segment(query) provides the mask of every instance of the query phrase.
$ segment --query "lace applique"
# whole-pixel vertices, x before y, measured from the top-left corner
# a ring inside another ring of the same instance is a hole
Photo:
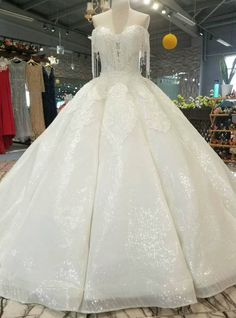
[[[121,83],[117,83],[110,89],[108,93],[107,98],[105,105],[103,127],[103,132],[113,146],[120,146],[124,141],[135,126],[137,118],[135,112],[133,101],[128,93],[128,89],[125,85]]]
[[[101,62],[102,68],[102,72],[123,71],[131,73],[139,73],[144,65],[146,70],[146,77],[150,77],[150,52],[149,33],[145,28],[139,25],[130,25],[121,34],[114,34],[109,28],[101,26],[98,27],[93,30],[91,39],[92,41],[92,67],[93,77],[97,77],[99,72],[99,59]]]

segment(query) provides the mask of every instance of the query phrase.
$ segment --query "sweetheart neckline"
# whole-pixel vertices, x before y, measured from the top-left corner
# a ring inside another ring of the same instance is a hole
[[[92,33],[97,30],[103,28],[109,31],[109,33],[110,33],[115,36],[120,36],[127,31],[127,29],[134,27],[138,27],[142,29],[147,33],[149,34],[148,30],[144,27],[142,25],[134,24],[132,25],[126,26],[123,30],[122,32],[118,33],[113,32],[109,27],[103,26],[97,26],[97,27],[93,29]]]

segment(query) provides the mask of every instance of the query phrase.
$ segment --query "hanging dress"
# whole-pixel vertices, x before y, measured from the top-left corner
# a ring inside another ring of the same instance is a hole
[[[47,128],[57,116],[57,111],[55,93],[55,79],[54,72],[53,68],[50,68],[49,74],[45,67],[43,67],[43,73],[45,89],[45,92],[43,92],[43,104],[44,114],[45,124]]]
[[[0,68],[0,154],[4,154],[12,144],[12,140],[16,133],[15,126],[13,111],[11,91],[9,75],[9,69],[7,65],[6,67]]]
[[[15,120],[16,130],[16,136],[15,138],[23,142],[29,139],[33,135],[31,122],[30,117],[29,110],[27,106],[26,95],[26,63],[23,61],[19,63],[12,62],[10,66],[11,83],[12,95],[13,108]]]
[[[43,79],[42,66],[37,64],[38,65],[27,64],[26,69],[26,75],[27,85],[30,95],[30,112],[32,127],[34,135],[35,138],[39,137],[43,132],[46,129],[45,124],[42,99],[42,94],[45,90],[44,83]]]

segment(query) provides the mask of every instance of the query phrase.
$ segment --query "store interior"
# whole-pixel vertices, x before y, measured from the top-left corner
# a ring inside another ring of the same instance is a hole
[[[87,1],[81,0],[0,0],[0,98],[5,95],[7,89],[11,98],[11,115],[1,113],[1,122],[6,115],[9,133],[8,138],[0,148],[0,181],[4,179],[16,162],[24,153],[53,122],[60,112],[70,105],[70,100],[92,79],[91,46],[91,35],[93,30],[92,17],[110,8],[111,4],[108,0]],[[150,79],[176,104],[191,123],[225,163],[232,172],[236,172],[236,0],[131,0],[130,4],[133,9],[150,15]],[[145,308],[133,309],[95,315],[100,318],[183,317],[209,318],[214,317],[236,317],[236,288],[232,287],[219,295],[202,300],[197,304],[177,309]],[[77,313],[67,312],[59,313],[39,305],[28,305],[1,298],[0,311],[4,318],[29,317],[74,317],[87,316]],[[23,125],[17,116],[19,108],[18,104],[24,107],[26,119]],[[24,77],[19,80],[19,66],[23,68]],[[8,79],[4,78],[3,72],[9,70]],[[2,105],[8,104],[8,108],[10,102],[2,98]]]

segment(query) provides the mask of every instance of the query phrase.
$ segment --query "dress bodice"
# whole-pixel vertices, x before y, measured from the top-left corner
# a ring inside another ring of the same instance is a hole
[[[125,28],[121,33],[117,34],[113,33],[109,28],[101,26],[95,28],[92,33],[92,53],[93,75],[94,78],[98,75],[98,60],[100,57],[101,65],[101,72],[104,73],[118,71],[122,71],[134,73],[140,73],[141,65],[146,64],[146,76],[149,77],[150,65],[150,54],[149,33],[145,28],[139,25],[133,25]]]

